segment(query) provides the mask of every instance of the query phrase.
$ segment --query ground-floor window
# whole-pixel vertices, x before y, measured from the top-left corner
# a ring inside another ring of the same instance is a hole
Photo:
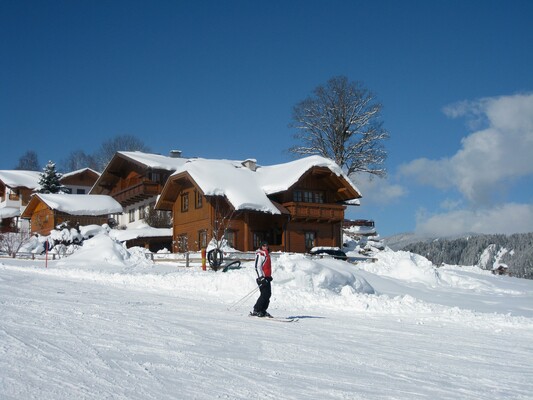
[[[236,240],[236,231],[232,230],[226,230],[224,236],[228,246],[235,248]]]
[[[207,231],[205,230],[200,230],[202,231],[198,231],[198,245],[199,249],[197,250],[205,249],[207,246]]]
[[[304,237],[306,250],[309,250],[316,246],[316,232],[315,232],[307,231],[309,232],[305,232]]]
[[[253,233],[253,247],[257,249],[261,247],[262,242],[267,241],[267,233],[262,231],[256,231],[254,232]]]
[[[188,238],[186,234],[182,234],[177,236],[176,245],[179,253],[180,252],[187,252],[188,250]]]

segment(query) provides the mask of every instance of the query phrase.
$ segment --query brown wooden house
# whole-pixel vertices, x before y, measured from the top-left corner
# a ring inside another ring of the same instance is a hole
[[[40,173],[35,171],[13,170],[0,170],[0,232],[6,232],[15,231],[20,228],[26,229],[28,227],[23,225],[19,219],[21,213],[27,205],[34,191],[40,188],[39,182],[40,178]]]
[[[100,173],[89,168],[85,168],[79,170],[66,173],[61,176],[60,183],[67,189],[68,193],[75,194],[85,194],[89,193],[89,192],[100,176]]]
[[[171,152],[172,157],[134,151],[128,152],[122,151],[116,153],[91,189],[90,194],[102,194],[111,196],[123,206],[124,214],[115,216],[119,226],[126,228],[130,231],[138,230],[139,234],[137,242],[135,236],[131,236],[127,242],[128,246],[141,244],[155,251],[165,247],[170,249],[172,240],[170,235],[165,236],[161,234],[147,238],[141,230],[146,226],[145,220],[148,209],[155,205],[157,197],[161,192],[168,177],[188,160],[180,158],[180,153],[176,151]]]
[[[122,212],[122,208],[119,203],[109,196],[101,195],[82,195],[60,194],[42,194],[38,193],[33,195],[29,203],[20,217],[30,220],[31,233],[37,233],[43,235],[47,235],[57,226],[68,221],[71,226],[96,224],[100,225],[107,223],[110,215]]]
[[[231,247],[241,251],[251,251],[259,247],[261,241],[268,240],[272,251],[307,252],[314,246],[342,246],[342,223],[347,202],[357,203],[361,196],[358,190],[334,162],[319,156],[313,156],[284,164],[265,167],[257,166],[253,159],[242,162],[222,160],[189,160],[169,178],[155,207],[162,210],[171,210],[173,215],[173,252],[204,249],[212,238],[219,240],[223,236]]]

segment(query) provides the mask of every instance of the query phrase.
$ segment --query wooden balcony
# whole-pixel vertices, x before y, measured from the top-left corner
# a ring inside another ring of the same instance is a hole
[[[306,203],[300,202],[283,203],[283,205],[290,213],[292,221],[303,221],[308,222],[312,221],[321,222],[336,222],[343,221],[345,206],[342,205],[332,204]]]
[[[110,195],[123,206],[128,206],[135,203],[139,202],[157,195],[161,192],[162,188],[160,184],[152,182],[146,181],[144,182],[140,182],[133,185],[117,191],[113,191]]]

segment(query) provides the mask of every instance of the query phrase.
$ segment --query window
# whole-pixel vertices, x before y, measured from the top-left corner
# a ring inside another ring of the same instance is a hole
[[[188,238],[186,234],[182,234],[177,237],[177,244],[178,252],[187,252],[188,250]]]
[[[144,206],[140,206],[139,209],[139,219],[145,219],[146,215],[146,210]]]
[[[305,244],[306,250],[309,250],[316,246],[316,233],[314,232],[305,232],[304,236],[305,240]]]
[[[185,193],[181,195],[181,212],[187,212],[189,208],[189,198],[188,193]]]
[[[85,189],[76,189],[76,194],[84,194],[86,193]]]
[[[266,240],[267,240],[267,236],[266,232],[254,232],[253,235],[253,244],[254,248],[258,248],[260,247],[262,242]]]
[[[296,190],[293,195],[293,199],[295,202],[316,203],[324,203],[325,195],[323,191],[301,190]]]
[[[149,176],[149,179],[153,182],[157,182],[157,183],[161,182],[161,174],[156,172],[152,172]]]
[[[202,230],[198,232],[198,242],[199,250],[200,250],[207,247],[207,232],[206,230]]]
[[[135,220],[135,209],[130,209],[129,212],[129,222],[134,222]]]
[[[199,191],[195,191],[195,207],[197,208],[201,208],[202,206],[203,201],[203,197],[201,193]]]
[[[227,230],[224,235],[224,237],[227,243],[230,247],[235,248],[236,238],[236,231],[231,230]]]

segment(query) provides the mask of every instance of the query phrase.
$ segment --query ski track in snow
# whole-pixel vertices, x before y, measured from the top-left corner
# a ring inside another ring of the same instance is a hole
[[[276,324],[246,317],[255,297],[242,306],[228,311],[228,307],[243,294],[241,280],[246,280],[249,271],[236,271],[232,274],[187,271],[176,275],[141,275],[72,269],[47,269],[19,261],[19,265],[0,265],[0,398],[5,399],[291,399],[487,399],[530,399],[532,391],[533,321],[525,306],[522,315],[486,313],[422,301],[408,295],[395,297],[393,289],[390,295],[347,294],[329,294],[318,289],[299,291],[293,287],[275,286],[270,312],[275,315],[300,317],[298,323]],[[456,289],[449,294],[463,304],[473,296]],[[390,278],[382,277],[372,282],[383,289],[392,287]],[[223,285],[225,279],[234,279],[236,291]],[[408,283],[406,287],[415,287],[414,294],[422,293],[418,285]],[[370,282],[372,274],[360,272]],[[515,295],[524,292],[515,288]]]

